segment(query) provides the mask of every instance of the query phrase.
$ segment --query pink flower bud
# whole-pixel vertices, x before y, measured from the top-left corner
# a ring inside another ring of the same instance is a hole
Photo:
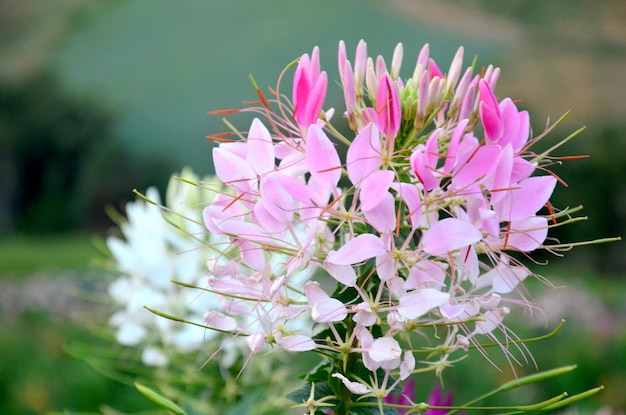
[[[379,80],[376,101],[377,124],[382,134],[388,138],[395,138],[400,128],[402,114],[401,111],[401,104],[396,85],[389,74],[385,73]]]

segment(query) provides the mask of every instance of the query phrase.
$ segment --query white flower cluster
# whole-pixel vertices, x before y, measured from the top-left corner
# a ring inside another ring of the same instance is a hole
[[[116,270],[119,275],[107,288],[118,309],[110,318],[110,323],[116,331],[116,341],[123,345],[141,347],[143,364],[154,366],[167,366],[172,353],[187,353],[196,352],[206,340],[215,336],[215,331],[207,331],[191,324],[184,324],[161,317],[147,310],[146,306],[159,311],[192,322],[202,324],[204,312],[217,307],[215,297],[202,295],[198,290],[189,290],[174,284],[173,280],[193,284],[205,271],[205,251],[198,248],[210,239],[201,222],[202,207],[211,201],[215,193],[210,190],[221,186],[212,179],[201,182],[207,186],[202,190],[197,186],[189,185],[186,181],[197,183],[199,178],[189,169],[183,169],[180,179],[172,176],[168,185],[166,197],[166,209],[161,206],[160,196],[156,188],[147,189],[146,196],[152,203],[141,200],[129,202],[126,207],[127,221],[119,226],[123,237],[108,237],[107,244],[114,258]],[[175,210],[177,214],[169,213],[168,209]]]

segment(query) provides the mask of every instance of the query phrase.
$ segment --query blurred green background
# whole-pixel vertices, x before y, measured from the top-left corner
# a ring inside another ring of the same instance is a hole
[[[559,151],[559,155],[590,154],[590,159],[569,162],[554,169],[571,186],[558,188],[554,204],[561,207],[583,204],[590,219],[554,234],[563,241],[575,241],[626,234],[626,3],[621,0],[510,0],[344,1],[232,0],[227,2],[151,0],[0,0],[0,414],[43,414],[52,410],[96,411],[103,403],[126,411],[152,408],[151,403],[126,386],[108,380],[84,362],[68,356],[64,346],[74,341],[97,342],[85,327],[85,319],[102,319],[106,309],[74,294],[101,290],[106,278],[92,261],[102,256],[91,236],[105,236],[112,224],[105,214],[105,205],[120,208],[133,197],[131,190],[157,184],[162,190],[170,174],[189,164],[199,173],[210,173],[211,144],[204,136],[225,130],[220,117],[206,115],[208,111],[241,106],[243,101],[256,99],[247,76],[252,73],[260,87],[273,86],[282,68],[319,44],[323,66],[329,72],[330,102],[341,102],[336,63],[337,41],[345,39],[351,57],[359,39],[366,39],[371,55],[382,54],[388,60],[397,41],[405,44],[405,76],[424,42],[430,44],[431,54],[445,69],[459,45],[465,46],[466,65],[478,54],[478,67],[493,63],[503,69],[496,95],[512,97],[530,111],[535,133],[570,109],[573,115],[551,135],[552,144],[585,124],[588,130]],[[551,313],[549,328],[563,316],[569,321],[556,339],[530,346],[541,368],[578,362],[576,373],[538,390],[522,392],[518,399],[526,403],[545,392],[578,391],[604,383],[606,391],[583,404],[583,408],[625,408],[626,366],[626,259],[621,242],[607,245],[584,247],[537,270],[565,289],[544,304]],[[460,401],[487,389],[487,384],[511,377],[509,370],[478,383],[472,379],[481,358],[465,360],[445,385],[458,391]],[[520,334],[534,336],[546,330],[542,320]],[[244,129],[246,120],[233,117],[231,121]]]

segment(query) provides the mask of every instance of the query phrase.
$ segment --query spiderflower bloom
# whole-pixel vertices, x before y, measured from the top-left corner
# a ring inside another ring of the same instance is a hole
[[[462,70],[463,48],[456,53],[447,72],[430,58],[428,44],[422,48],[410,77],[401,76],[404,47],[396,47],[390,68],[382,57],[368,58],[366,42],[359,42],[353,63],[349,60],[344,42],[339,44],[338,63],[345,104],[343,114],[351,130],[347,136],[335,129],[332,109],[323,109],[328,81],[317,48],[301,57],[294,73],[292,101],[277,92],[270,100],[258,90],[261,105],[235,110],[257,114],[247,131],[235,132],[232,140],[219,136],[220,144],[213,150],[213,167],[224,189],[201,214],[208,233],[224,242],[206,251],[208,278],[198,286],[221,305],[206,316],[205,326],[246,339],[251,355],[270,348],[293,352],[316,350],[334,362],[320,368],[311,383],[320,382],[320,370],[328,375],[323,383],[334,392],[330,405],[336,413],[348,413],[357,396],[378,402],[417,371],[431,370],[439,374],[456,358],[485,339],[497,342],[513,361],[506,345],[517,337],[503,323],[514,305],[534,309],[520,287],[528,277],[538,277],[519,259],[538,249],[556,250],[563,245],[547,245],[548,228],[571,221],[571,211],[554,211],[549,201],[558,181],[549,168],[554,159],[548,154],[536,154],[532,147],[545,134],[532,138],[529,115],[508,98],[498,99],[495,91],[500,69],[490,67],[475,75],[472,67]],[[415,351],[431,351],[430,358],[416,363]],[[423,338],[437,331],[428,344]]]

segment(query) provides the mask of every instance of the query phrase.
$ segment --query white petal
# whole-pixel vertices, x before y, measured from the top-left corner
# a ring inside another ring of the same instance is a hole
[[[398,311],[405,319],[415,319],[425,314],[434,308],[445,304],[449,299],[450,295],[448,294],[432,288],[426,288],[410,292],[404,295],[400,298]]]
[[[394,339],[390,337],[382,337],[375,340],[370,347],[369,354],[371,358],[375,361],[379,363],[384,362],[389,362],[397,359],[400,360],[402,350],[398,342]]]
[[[343,375],[339,373],[333,373],[332,376],[341,380],[344,385],[349,391],[355,394],[362,395],[371,392],[368,387],[360,383],[351,381]]]

